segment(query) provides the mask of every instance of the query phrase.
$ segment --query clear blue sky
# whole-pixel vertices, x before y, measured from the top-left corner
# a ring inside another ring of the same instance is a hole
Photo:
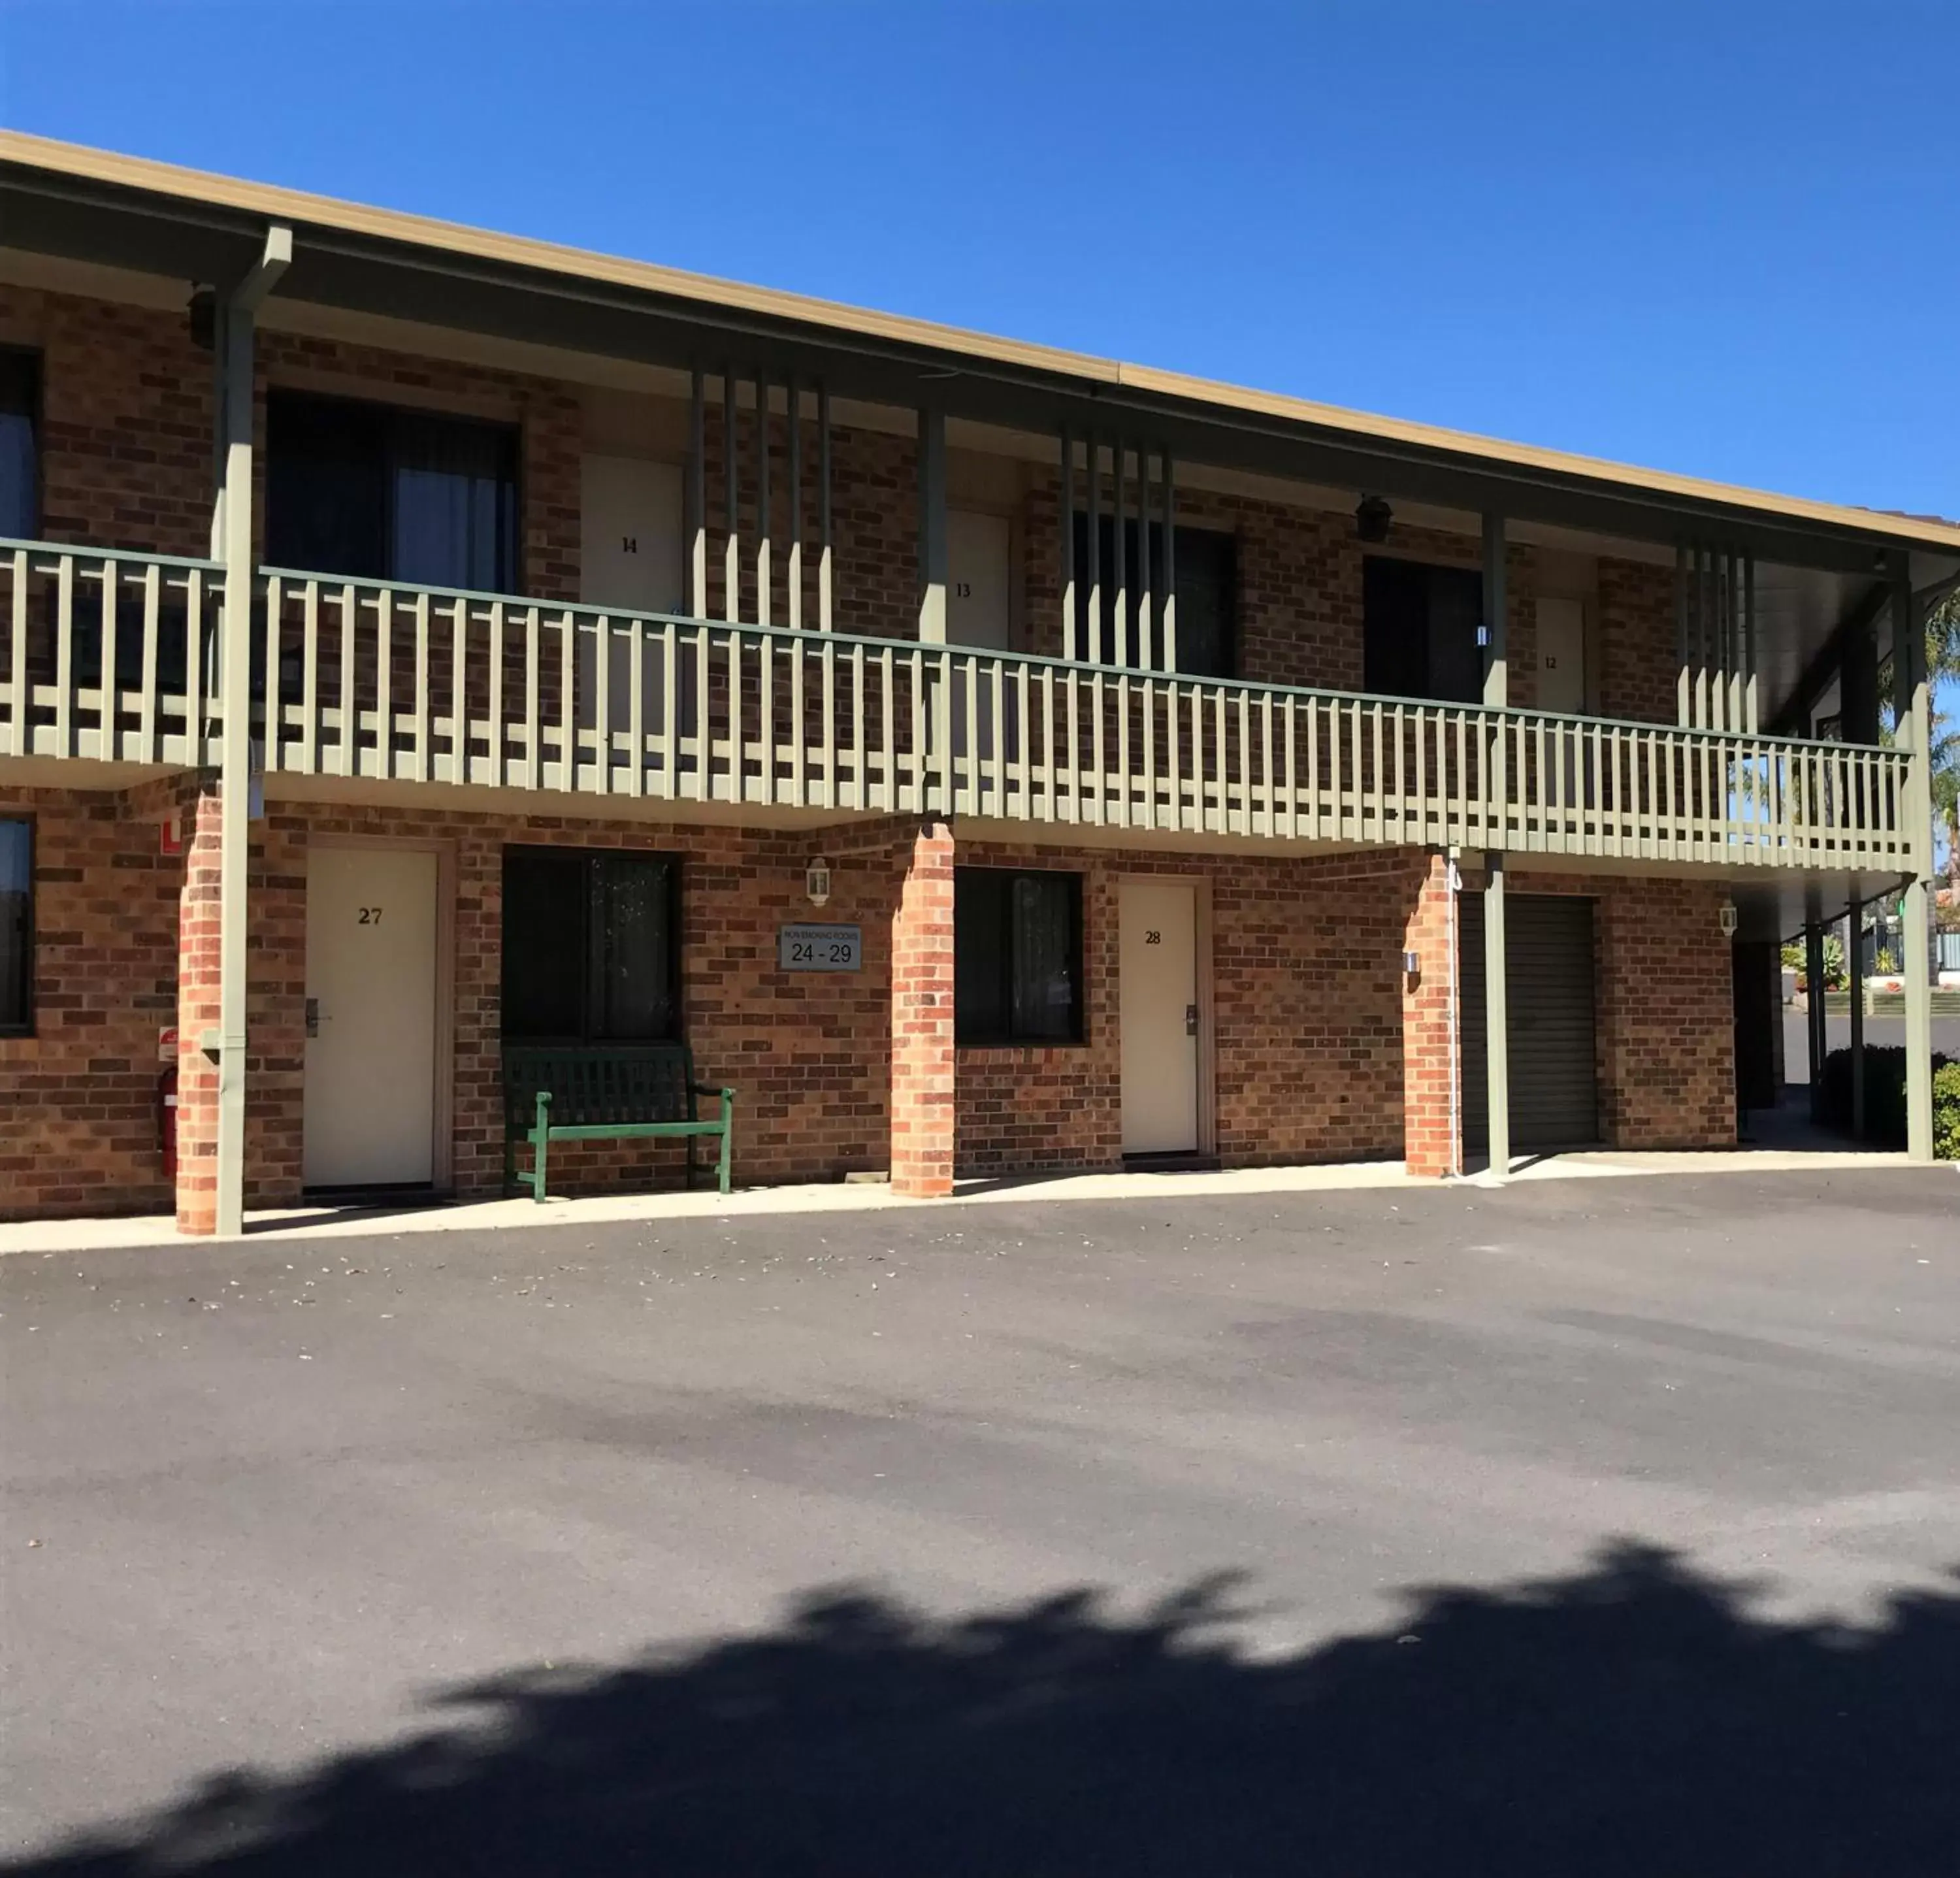
[[[645,4],[335,0],[0,0],[0,116],[14,127],[1439,422],[1827,498],[1960,515],[1960,8],[1957,0],[1556,0],[1418,4]]]

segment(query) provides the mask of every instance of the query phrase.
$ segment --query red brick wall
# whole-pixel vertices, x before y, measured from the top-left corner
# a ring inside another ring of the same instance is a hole
[[[1602,1127],[1611,1144],[1625,1149],[1726,1147],[1735,1143],[1736,1090],[1731,943],[1720,934],[1719,913],[1728,892],[1720,883],[1675,879],[1593,882],[1600,892],[1596,935],[1599,966]]]
[[[1602,557],[1598,565],[1600,654],[1599,709],[1603,716],[1647,722],[1674,723],[1678,714],[1675,611],[1672,570],[1667,568]]]
[[[0,787],[0,815],[27,815],[34,821],[34,1034],[0,1039],[0,1218],[164,1211],[172,1203],[157,1141],[160,1030],[177,1023],[177,917],[183,861],[161,855],[161,823],[173,792],[163,784],[123,795]]]
[[[952,1189],[955,1151],[953,840],[945,823],[931,823],[915,839],[892,928],[891,976],[891,1178],[895,1190],[912,1197],[942,1197]]]
[[[453,990],[454,1184],[464,1194],[495,1192],[502,1180],[503,1132],[499,1090],[503,848],[508,842],[642,849],[681,856],[683,1022],[701,1081],[738,1089],[735,1169],[743,1183],[827,1178],[848,1170],[883,1170],[889,1162],[889,995],[892,924],[902,863],[891,844],[832,855],[832,899],[819,914],[808,905],[804,869],[820,844],[815,838],[731,829],[275,802],[255,829],[251,999],[253,1074],[247,1140],[253,1204],[289,1203],[300,1192],[302,1144],[306,854],[310,843],[377,836],[445,845],[452,858],[455,899]],[[555,1147],[552,1163],[555,1191],[632,1187],[677,1175],[684,1153],[672,1142]],[[776,968],[778,925],[812,918],[861,925],[865,963],[857,974],[796,974]]]
[[[208,552],[212,484],[212,356],[192,345],[186,315],[0,284],[0,342],[30,346],[42,352],[42,538],[193,557]]]
[[[1404,981],[1402,1032],[1404,1097],[1404,1157],[1409,1173],[1426,1177],[1460,1172],[1459,1109],[1460,1066],[1456,1056],[1455,1011],[1452,995],[1452,957],[1454,940],[1447,861],[1441,855],[1430,855],[1422,877],[1418,902],[1407,924],[1404,944],[1417,954],[1418,971]]]
[[[1084,874],[1085,1037],[1081,1045],[959,1050],[959,1172],[963,1175],[1007,1168],[1109,1167],[1122,1159],[1118,881],[1124,874],[1166,873],[1198,880],[1210,894],[1217,1153],[1230,1165],[1254,1165],[1400,1154],[1402,1139],[1400,950],[1422,877],[1422,857],[1398,850],[1355,857],[1188,857],[1036,848],[994,842],[959,844],[959,864],[1067,868]]]

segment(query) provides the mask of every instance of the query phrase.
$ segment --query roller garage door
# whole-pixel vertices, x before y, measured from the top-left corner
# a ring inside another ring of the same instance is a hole
[[[1599,1141],[1592,901],[1576,897],[1512,894],[1506,904],[1511,1134],[1513,1151],[1591,1144]],[[1488,1113],[1485,1051],[1484,947],[1481,894],[1465,893],[1459,907],[1460,1004],[1465,1145],[1469,1154],[1488,1152]]]

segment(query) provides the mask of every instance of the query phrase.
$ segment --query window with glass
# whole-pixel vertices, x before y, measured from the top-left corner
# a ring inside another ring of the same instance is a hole
[[[39,434],[40,399],[40,359],[34,353],[0,347],[0,536],[30,540],[38,534],[40,495]]]
[[[513,1042],[574,1043],[679,1041],[681,1034],[679,959],[679,861],[673,857],[515,847],[505,850],[503,875],[502,1035]]]
[[[1083,1036],[1081,876],[1069,873],[961,867],[955,872],[956,1040],[964,1046],[1079,1043]]]
[[[1195,676],[1231,677],[1236,670],[1237,571],[1236,537],[1230,533],[1178,525],[1175,527],[1176,671]],[[1165,587],[1163,525],[1153,520],[1147,532],[1150,555],[1147,585],[1153,598],[1149,641],[1139,657],[1132,638],[1132,661],[1150,669],[1170,669],[1164,655],[1160,607]],[[1114,654],[1112,628],[1117,528],[1113,514],[1099,516],[1098,546],[1102,639],[1106,661]],[[1078,645],[1089,651],[1089,516],[1078,511],[1074,517],[1075,613]],[[1146,586],[1145,571],[1138,558],[1139,527],[1133,516],[1125,519],[1122,532],[1129,613],[1133,630],[1138,601]]]
[[[0,1034],[27,1034],[32,1026],[33,947],[32,823],[23,818],[0,819]]]
[[[1469,703],[1481,702],[1484,653],[1478,640],[1483,618],[1482,576],[1478,571],[1370,555],[1363,561],[1364,689],[1386,696]]]
[[[269,562],[294,569],[490,592],[514,592],[518,586],[519,434],[515,426],[277,390],[268,398],[266,530]]]

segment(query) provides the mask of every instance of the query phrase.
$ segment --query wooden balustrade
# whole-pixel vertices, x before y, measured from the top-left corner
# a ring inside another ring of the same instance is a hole
[[[215,644],[224,606],[223,568],[214,562],[0,540],[0,756],[47,756],[196,767],[218,761],[218,716],[211,693]]]
[[[1915,851],[1904,813],[1906,757],[1890,750],[1208,680],[847,635],[646,615],[279,570],[261,575],[254,663],[254,734],[266,772],[844,813],[924,813],[1204,837],[1344,845],[1447,845],[1599,858],[1906,872]],[[0,543],[0,753],[215,764],[222,701],[210,695],[224,577],[214,564],[34,544]]]

